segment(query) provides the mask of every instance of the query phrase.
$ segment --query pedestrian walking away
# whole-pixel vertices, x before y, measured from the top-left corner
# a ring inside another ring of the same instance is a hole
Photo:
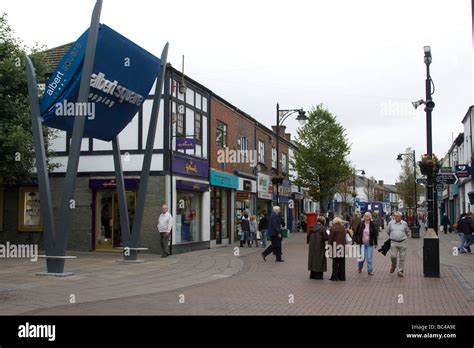
[[[361,253],[361,257],[358,261],[358,273],[361,273],[362,271],[365,260],[367,260],[367,269],[369,275],[374,275],[373,270],[373,249],[377,246],[377,242],[378,234],[377,224],[372,221],[372,217],[370,212],[366,212],[364,215],[364,219],[356,230],[354,234],[353,241],[359,246]]]
[[[261,239],[261,244],[265,249],[266,247],[267,236],[268,224],[268,220],[266,216],[266,212],[262,210],[260,220],[258,226],[258,230],[260,231]]]
[[[240,243],[240,247],[243,247],[245,242],[246,240],[249,247],[250,245],[249,239],[250,235],[250,223],[248,219],[248,214],[246,213],[244,213],[244,215],[241,221],[240,227],[241,227]]]
[[[342,219],[336,216],[333,220],[332,225],[328,239],[329,247],[332,248],[337,248],[332,251],[332,267],[333,265],[332,274],[330,280],[333,281],[345,281],[345,255],[346,233],[346,229],[343,224]],[[342,255],[337,255],[337,249],[338,249],[341,248],[341,244],[344,251]]]
[[[169,256],[169,243],[172,229],[173,225],[173,220],[172,216],[168,211],[168,206],[163,204],[162,208],[162,212],[159,217],[157,226],[160,236],[160,245],[162,249],[162,257],[166,257]]]
[[[469,247],[473,244],[472,238],[472,234],[474,230],[474,222],[472,218],[472,213],[468,211],[458,224],[459,229],[462,234],[462,240],[459,248],[461,253],[465,253],[466,252],[471,253],[471,248]]]
[[[442,227],[443,225],[443,230],[444,234],[447,234],[449,228],[451,224],[449,219],[446,213],[444,213],[441,222]]]
[[[402,220],[402,216],[400,212],[396,211],[394,214],[394,219],[389,223],[387,232],[391,241],[390,245],[391,259],[392,264],[391,266],[390,273],[394,273],[397,267],[397,259],[398,261],[398,276],[403,277],[404,275],[404,268],[406,253],[406,240],[410,232],[410,230],[406,221]]]
[[[248,246],[251,247],[255,241],[255,246],[258,247],[257,235],[257,231],[258,225],[256,219],[256,215],[252,215],[250,218],[249,225],[249,237]]]
[[[326,241],[328,240],[328,236],[326,232],[326,221],[323,216],[319,216],[316,224],[311,227],[310,232],[311,232],[309,245],[308,258],[308,269],[310,272],[310,279],[323,279],[323,273],[327,271],[326,246]]]
[[[282,253],[282,242],[281,225],[282,223],[280,215],[279,217],[280,211],[280,206],[274,206],[272,214],[271,214],[268,226],[268,233],[271,239],[271,245],[261,254],[264,261],[266,261],[266,257],[273,252],[276,257],[276,262],[284,262],[281,257]]]

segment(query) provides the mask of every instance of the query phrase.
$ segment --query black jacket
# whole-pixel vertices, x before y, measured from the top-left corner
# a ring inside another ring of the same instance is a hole
[[[248,220],[244,218],[244,219],[241,220],[241,230],[244,231],[250,231],[250,227],[249,220]]]
[[[441,221],[441,225],[450,225],[450,221],[448,217],[449,216],[443,216]]]
[[[277,237],[280,233],[281,235],[281,219],[277,214],[273,212],[270,217],[268,229],[268,233],[270,237]]]
[[[459,232],[464,234],[466,235],[473,234],[474,230],[474,222],[471,217],[466,217],[462,219],[461,219],[458,224],[458,228]]]
[[[264,230],[268,230],[268,220],[266,216],[265,216],[261,218],[258,225],[258,230],[260,231]]]
[[[354,233],[353,240],[356,244],[362,245],[363,243],[363,233],[365,226],[365,222],[363,219]],[[370,228],[369,239],[369,244],[370,246],[377,245],[378,232],[377,229],[376,225],[371,221],[370,220],[370,225],[369,230]]]
[[[389,238],[388,240],[384,242],[384,243],[380,249],[378,249],[378,252],[380,252],[385,256],[388,252],[390,249],[391,245],[391,241]]]

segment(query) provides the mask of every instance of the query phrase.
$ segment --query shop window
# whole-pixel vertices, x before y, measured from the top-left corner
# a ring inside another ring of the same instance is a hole
[[[182,191],[177,191],[177,199],[176,229],[175,239],[177,244],[201,241],[201,232],[200,234],[201,226],[201,207],[202,193]]]
[[[264,142],[259,140],[258,156],[258,160],[259,162],[264,164],[265,162],[265,146]]]
[[[246,161],[248,156],[249,143],[248,138],[244,137],[241,137],[239,141],[240,141],[240,148],[244,161]]]
[[[20,231],[42,231],[42,227],[40,205],[40,197],[39,193],[38,188],[34,187],[33,188],[20,188],[19,193],[19,206],[18,229]]]
[[[184,105],[178,105],[178,110],[176,118],[176,135],[182,136],[185,134],[184,129],[185,131],[185,126],[184,115],[185,117]]]
[[[194,136],[197,142],[200,142],[201,140],[201,115],[197,113],[195,114],[194,125]]]
[[[286,154],[282,154],[282,174],[285,175],[287,174],[287,163],[288,161],[287,156]]]
[[[276,149],[274,146],[272,149],[272,168],[277,168],[277,156]]]
[[[227,147],[227,125],[224,123],[220,121],[217,121],[216,134],[216,142],[217,146],[224,148]]]

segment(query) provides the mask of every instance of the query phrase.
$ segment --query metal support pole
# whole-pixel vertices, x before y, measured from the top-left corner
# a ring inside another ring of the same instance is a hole
[[[119,207],[120,220],[121,230],[121,234],[123,245],[130,245],[130,228],[128,212],[126,200],[126,193],[120,152],[120,148],[118,136],[116,136],[112,141],[113,152],[115,171],[117,195],[118,199]]]
[[[140,232],[141,230],[147,190],[153,152],[153,149],[156,132],[159,110],[161,102],[161,98],[165,75],[166,70],[167,58],[169,44],[167,42],[161,54],[161,58],[160,69],[157,77],[157,81],[155,89],[153,103],[148,132],[146,148],[143,163],[138,193],[136,213],[134,219],[129,247],[136,250],[130,250],[130,256],[124,258],[128,260],[136,260],[138,252],[137,250]]]
[[[433,197],[433,174],[431,173],[427,175],[427,189],[428,211],[428,228],[434,228],[434,219],[433,210],[434,206]],[[432,156],[432,119],[431,110],[425,107],[426,113],[426,121],[427,145],[427,152],[428,156]],[[426,102],[431,101],[431,85],[429,69],[429,64],[426,64],[426,74],[427,74],[425,82]]]
[[[435,197],[433,188],[434,182],[434,174],[431,170],[427,176],[427,190],[428,212],[428,229],[425,234],[423,248],[423,271],[425,277],[440,277],[439,240],[436,231],[434,227],[435,223],[434,219]],[[429,66],[431,62],[431,53],[428,60],[425,52],[426,75],[425,86],[426,97],[425,101],[427,144],[427,152],[428,156],[432,157],[432,106],[428,107],[432,100],[431,95],[431,80]]]
[[[279,148],[280,128],[280,120],[279,107],[279,103],[277,103],[277,127],[276,148],[276,167],[277,175],[279,178]],[[277,183],[277,204],[279,207],[279,183]]]
[[[71,206],[74,195],[81,146],[86,118],[81,116],[76,116],[74,123],[71,143],[63,192],[60,210],[58,234],[55,237],[54,256],[65,256],[67,245],[70,226],[70,220]],[[88,100],[90,85],[90,80],[93,68],[99,26],[99,22],[102,4],[102,0],[97,0],[92,15],[88,36],[85,56],[79,90],[78,103],[86,103]],[[47,265],[53,267],[48,269],[48,273],[64,273],[64,267],[65,259],[58,259],[53,263],[48,262]]]
[[[49,179],[46,160],[45,147],[38,98],[37,83],[35,71],[32,63],[29,57],[25,54],[29,99],[29,103],[32,120],[32,127],[34,144],[36,161],[37,173],[40,196],[41,213],[44,236],[45,251],[47,255],[53,255],[54,249],[54,244],[55,228]],[[58,261],[57,259],[47,259],[47,270],[52,273],[59,273],[55,271],[60,268],[56,265]]]
[[[413,160],[414,178],[414,207],[415,223],[414,221],[415,226],[416,226],[420,225],[418,223],[417,204],[417,184],[416,165],[416,154],[414,149],[413,152]]]

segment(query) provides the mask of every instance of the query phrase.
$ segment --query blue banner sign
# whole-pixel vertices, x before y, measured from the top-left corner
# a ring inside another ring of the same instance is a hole
[[[192,138],[178,137],[176,139],[176,150],[194,150],[196,144],[195,139]]]
[[[239,185],[239,182],[238,177],[235,176],[227,173],[221,172],[211,169],[210,176],[210,181],[211,185],[216,186],[224,187],[227,188],[238,189]]]
[[[75,117],[86,117],[84,132],[84,137],[91,137],[106,141],[111,141],[121,132],[137,113],[140,107],[147,96],[156,78],[160,65],[161,60],[105,25],[100,24],[93,70],[90,81],[89,99],[87,103],[77,103],[78,96],[88,34],[88,30],[82,34],[66,53],[56,68],[46,86],[40,107],[44,125],[50,127],[70,132],[73,128]]]

